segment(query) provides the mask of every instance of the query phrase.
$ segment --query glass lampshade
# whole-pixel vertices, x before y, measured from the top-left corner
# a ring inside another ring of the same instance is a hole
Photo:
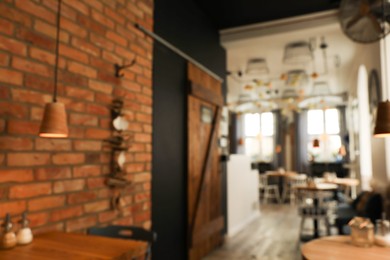
[[[287,45],[286,45],[284,53],[283,62],[287,64],[300,64],[309,62],[313,60],[313,56],[309,43],[307,42],[301,41],[303,42],[294,42]]]
[[[249,77],[250,76],[267,75],[269,72],[269,70],[266,63],[266,60],[262,58],[253,58],[255,59],[250,59],[247,64],[246,73]]]

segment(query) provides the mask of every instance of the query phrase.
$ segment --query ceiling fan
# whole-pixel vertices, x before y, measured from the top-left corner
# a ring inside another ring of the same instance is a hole
[[[374,42],[384,37],[390,30],[389,26],[390,16],[390,4],[388,0],[342,0],[340,7],[340,21],[342,29],[347,36],[354,41],[361,43],[369,43]]]

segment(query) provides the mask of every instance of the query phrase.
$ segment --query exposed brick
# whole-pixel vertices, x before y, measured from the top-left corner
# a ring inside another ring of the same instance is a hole
[[[41,212],[37,213],[33,213],[28,215],[28,218],[30,222],[29,224],[30,228],[33,228],[41,226],[47,223],[48,223],[49,217],[49,213],[47,212]]]
[[[149,182],[151,181],[151,173],[138,173],[133,175],[133,181],[134,183]]]
[[[30,57],[39,61],[50,64],[50,65],[54,65],[55,61],[55,56],[53,53],[45,51],[44,50],[32,47],[30,47]]]
[[[105,60],[112,63],[122,64],[123,63],[122,61],[122,57],[118,55],[115,55],[114,53],[103,50],[102,57]]]
[[[67,179],[71,178],[71,171],[69,167],[50,167],[46,168],[39,168],[35,170],[35,179],[38,180],[42,181],[46,180],[50,180]]]
[[[10,166],[35,166],[48,164],[50,159],[50,154],[46,153],[9,153],[7,157],[7,165]]]
[[[151,136],[150,134],[146,134],[136,133],[134,136],[134,140],[138,142],[145,143],[150,143],[151,141]]]
[[[112,51],[114,48],[114,43],[110,41],[107,39],[106,38],[94,33],[92,33],[90,34],[91,42],[92,42],[97,46],[98,46],[108,51]]]
[[[131,143],[128,151],[131,152],[144,152],[145,150],[145,144],[139,143],[132,143],[132,145]]]
[[[135,195],[135,202],[137,203],[142,202],[149,201],[151,196],[150,193],[151,192],[141,192],[143,193],[139,193]]]
[[[98,81],[94,80],[90,80],[89,83],[89,87],[94,90],[105,93],[110,94],[112,93],[113,87],[112,85],[108,84]]]
[[[10,55],[9,55],[6,53],[4,53],[0,52],[0,66],[8,66],[9,64],[10,59]]]
[[[63,231],[64,227],[64,223],[55,223],[57,224],[52,224],[46,225],[42,227],[37,228],[33,228],[33,231],[34,235],[45,233],[56,231]]]
[[[40,124],[39,122],[25,121],[13,120],[9,120],[7,126],[8,126],[7,129],[8,133],[13,134],[22,134],[37,135],[39,131]],[[1,109],[0,111],[1,113]]]
[[[105,139],[111,136],[111,131],[103,129],[100,129],[90,128],[86,130],[85,135],[87,138],[98,139]]]
[[[85,15],[89,16],[89,7],[81,2],[81,1],[68,0],[64,0],[64,3]]]
[[[123,80],[122,81],[122,87],[123,87],[131,91],[136,92],[141,92],[142,88],[141,85],[131,80],[127,80],[125,79]],[[127,71],[126,70],[125,75],[129,73],[132,73]]]
[[[95,116],[94,115],[82,114],[71,113],[69,122],[71,125],[75,125],[82,126],[80,125],[91,126],[97,126],[98,124],[98,118]]]
[[[89,113],[98,115],[103,116],[108,116],[110,115],[110,111],[108,107],[106,106],[99,105],[95,104],[87,104],[86,108],[86,112]]]
[[[86,192],[82,192],[72,193],[68,195],[67,200],[69,204],[74,204],[87,202],[93,200],[97,198],[96,192],[88,191]]]
[[[40,76],[29,74],[25,74],[24,77],[25,81],[24,86],[25,84],[25,87],[37,90],[44,91],[49,93],[53,91],[54,87],[54,83],[52,79],[45,78]]]
[[[142,163],[129,163],[125,165],[126,172],[130,173],[143,172],[145,169],[145,165]]]
[[[9,35],[13,33],[14,29],[14,25],[10,22],[4,19],[1,19],[0,17],[0,32],[5,34],[9,34]]]
[[[79,87],[67,86],[66,87],[65,92],[68,97],[76,98],[84,100],[93,101],[95,95],[93,91],[87,89],[83,89]]]
[[[50,195],[52,191],[51,187],[51,183],[36,183],[34,184],[16,185],[11,187],[10,189],[10,193],[9,195],[11,199],[20,198],[27,198],[34,197],[42,195]]]
[[[90,213],[102,211],[107,210],[110,208],[110,201],[108,200],[100,200],[102,201],[98,201],[84,204],[84,209],[86,213]]]
[[[37,32],[32,31],[25,28],[18,28],[17,31],[17,37],[22,40],[27,42],[35,46],[35,47],[39,47],[47,50],[54,51],[55,49],[55,40],[46,36],[43,35]],[[23,46],[26,48],[25,44]]]
[[[41,93],[34,91],[30,90],[18,89],[14,88],[16,89],[11,89],[12,93],[12,96],[13,100],[17,100],[20,102],[30,103],[39,105],[43,105],[44,103],[52,101],[51,100],[51,96],[49,95],[44,95]]]
[[[107,184],[105,184],[106,179],[104,178],[90,178],[87,180],[87,184],[88,188],[92,189],[96,188],[103,187]]]
[[[101,12],[103,11],[103,5],[100,1],[96,0],[83,0],[84,3],[97,10]]]
[[[14,137],[2,136],[0,136],[0,149],[3,150],[21,151],[26,150],[31,150],[32,148],[32,139]]]
[[[124,25],[126,20],[124,17],[117,12],[116,12],[110,8],[106,7],[104,7],[104,14],[108,17],[113,20],[117,23]]]
[[[102,142],[100,141],[94,141],[80,140],[78,141],[74,141],[74,149],[77,151],[100,151],[102,148]]]
[[[142,223],[151,219],[151,211],[149,210],[139,213],[138,211],[135,215],[134,213],[133,219],[134,217],[134,222],[135,224],[140,223]]]
[[[88,66],[80,64],[80,63],[73,62],[69,62],[68,64],[68,68],[71,72],[85,76],[91,78],[96,78],[97,76],[97,71],[94,69]]]
[[[135,154],[135,161],[138,162],[151,162],[152,158],[151,154],[149,153],[139,153]]]
[[[4,165],[5,159],[5,155],[4,154],[0,154],[0,165]]]
[[[70,140],[62,139],[39,138],[35,140],[35,146],[37,150],[59,151],[67,151],[71,150],[71,142]]]
[[[13,201],[0,203],[0,210],[1,214],[5,214],[6,212],[12,215],[20,214],[26,210],[26,201],[22,201],[18,200],[20,201]]]
[[[33,179],[33,174],[31,169],[2,169],[4,170],[0,170],[0,183],[13,182],[25,182],[32,181]]]
[[[78,25],[70,20],[63,17],[61,19],[61,28],[68,31],[68,32],[78,36],[82,38],[85,38],[87,35],[87,30],[84,28]]]
[[[28,116],[28,110],[26,106],[20,104],[8,102],[1,102],[0,100],[0,116],[3,117],[9,116],[17,118],[24,118]]]
[[[87,79],[81,75],[73,73],[71,73],[67,71],[62,71],[58,76],[60,82],[61,82],[77,86],[87,86],[88,84],[88,79]]]
[[[89,216],[83,217],[73,220],[66,221],[66,230],[67,232],[71,232],[79,230],[96,225],[97,221],[97,218],[94,214],[93,216]]]
[[[79,206],[75,206],[73,207],[67,207],[69,208],[55,210],[51,212],[50,221],[54,222],[66,219],[75,217],[80,216],[83,214],[83,207]]]
[[[53,75],[53,70],[45,65],[35,62],[30,61],[25,59],[14,57],[12,61],[12,67],[16,69],[31,73],[37,74],[43,76],[47,76],[52,77]]]
[[[72,180],[56,181],[54,184],[53,189],[54,193],[61,193],[66,192],[79,191],[84,189],[85,185],[85,180],[81,179],[76,179],[78,180]]]
[[[9,6],[5,4],[0,2],[0,16],[6,18],[7,18],[13,21],[21,24],[27,27],[30,27],[32,23],[32,17],[29,15],[14,8],[12,8]]]
[[[76,49],[68,46],[64,44],[61,44],[59,49],[60,55],[62,55],[66,57],[83,63],[88,64],[89,60],[88,56],[86,53]]]
[[[82,177],[86,177],[97,176],[101,175],[101,167],[97,165],[84,165],[82,166],[74,167],[73,170],[73,177],[77,178]]]
[[[82,127],[69,127],[69,138],[84,138],[85,136],[84,132],[84,128]]]
[[[123,37],[112,31],[107,31],[106,36],[107,39],[109,39],[117,44],[122,45],[120,46],[126,47],[127,45],[127,39]]]
[[[54,164],[60,165],[73,164],[79,164],[84,162],[85,160],[85,155],[81,153],[58,153],[60,154],[55,154],[52,159]]]
[[[147,123],[151,124],[152,122],[152,116],[147,114],[137,113],[136,116],[136,120],[139,122]]]
[[[113,220],[118,216],[118,212],[116,211],[105,211],[107,212],[103,212],[99,213],[98,218],[99,218],[99,222],[102,223],[108,222]]]
[[[5,37],[1,35],[0,36],[0,49],[4,50],[11,53],[24,56],[27,54],[27,48],[25,44],[19,41]]]
[[[94,10],[92,10],[92,19],[93,19],[98,22],[106,26],[112,30],[112,28],[113,30],[115,25],[114,23],[111,19],[98,12]]]
[[[56,26],[49,24],[40,20],[35,20],[34,27],[35,30],[46,35],[51,37],[52,38],[56,38],[57,30]]]
[[[61,195],[63,196],[51,196],[33,199],[28,201],[28,209],[31,211],[38,211],[42,210],[55,208],[62,207],[65,203],[65,196]]]
[[[22,10],[31,14],[37,17],[45,20],[51,23],[55,23],[55,14],[42,6],[38,4],[36,4],[32,1],[19,0],[15,0],[15,6]]]
[[[88,42],[84,40],[74,37],[73,37],[71,42],[74,47],[79,49],[82,51],[91,55],[98,56],[100,55],[100,48],[99,48]]]

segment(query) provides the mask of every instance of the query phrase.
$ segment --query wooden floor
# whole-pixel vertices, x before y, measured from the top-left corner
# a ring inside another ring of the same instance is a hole
[[[260,210],[261,214],[259,218],[246,227],[246,228],[229,240],[226,240],[224,245],[207,256],[204,260],[241,260],[252,259],[271,260],[301,260],[300,252],[299,231],[300,219],[298,215],[296,207],[287,205],[268,204],[270,205],[262,205]]]

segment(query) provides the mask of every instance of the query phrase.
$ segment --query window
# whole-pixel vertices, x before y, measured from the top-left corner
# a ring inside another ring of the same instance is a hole
[[[343,155],[341,148],[342,146],[340,134],[340,130],[339,111],[336,109],[330,109],[322,110],[317,109],[313,110],[309,110],[307,116],[307,132],[309,136],[308,150],[309,160],[313,161],[322,162],[331,162],[341,160]],[[319,146],[313,144],[315,143],[319,144]]]
[[[253,161],[257,161],[270,162],[273,160],[274,148],[274,116],[272,112],[245,114],[244,117],[245,154],[251,157]]]

